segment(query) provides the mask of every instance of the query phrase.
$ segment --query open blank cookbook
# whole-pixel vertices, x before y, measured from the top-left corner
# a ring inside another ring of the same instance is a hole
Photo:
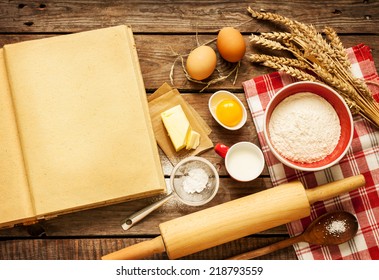
[[[20,223],[28,223],[52,216],[161,193],[165,191],[165,182],[150,119],[145,91],[132,32],[128,26],[117,26],[102,29],[6,45],[0,51],[0,227],[8,227]]]

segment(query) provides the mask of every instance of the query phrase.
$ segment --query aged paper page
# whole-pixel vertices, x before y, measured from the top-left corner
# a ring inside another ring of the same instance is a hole
[[[146,95],[143,85],[131,30],[124,26],[114,27],[10,45],[4,47],[15,107],[30,186],[34,196],[37,215],[44,215],[51,212],[59,212],[149,195],[165,191],[165,184],[157,148],[148,114]]]
[[[25,172],[23,160],[12,103],[9,89],[7,76],[4,63],[3,50],[0,48],[0,137],[0,226],[10,226],[22,220],[30,220],[34,215]]]

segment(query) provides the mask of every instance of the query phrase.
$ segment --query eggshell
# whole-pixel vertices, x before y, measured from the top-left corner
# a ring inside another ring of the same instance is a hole
[[[220,54],[224,59],[230,62],[236,62],[242,59],[245,53],[246,49],[246,45],[243,37],[241,33],[236,29],[232,27],[225,27],[220,30],[217,39],[217,47]]]
[[[194,79],[198,80],[202,80],[208,78],[212,74],[215,69],[217,62],[217,57],[215,51],[211,47],[207,46],[200,46],[190,52],[186,62],[186,69],[189,75]]]

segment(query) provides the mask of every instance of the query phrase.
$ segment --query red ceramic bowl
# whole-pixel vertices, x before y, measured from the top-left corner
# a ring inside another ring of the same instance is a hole
[[[284,164],[292,168],[304,171],[319,171],[330,167],[339,162],[346,153],[351,144],[353,135],[353,122],[351,113],[343,98],[333,89],[321,83],[309,82],[298,82],[286,86],[277,92],[275,96],[270,101],[266,109],[264,117],[264,126],[263,130],[266,141],[273,154]],[[296,162],[285,158],[276,151],[271,142],[268,128],[271,116],[273,111],[278,104],[287,97],[293,94],[299,93],[301,92],[310,92],[321,96],[331,104],[335,110],[339,118],[341,127],[341,133],[339,141],[334,151],[322,160],[310,163],[306,163]]]

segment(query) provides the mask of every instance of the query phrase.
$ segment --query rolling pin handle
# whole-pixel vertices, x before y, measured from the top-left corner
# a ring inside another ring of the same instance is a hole
[[[326,200],[337,196],[344,193],[347,193],[365,185],[365,179],[363,175],[357,175],[350,177],[333,182],[311,189],[307,189],[306,192],[307,197],[310,204],[320,201]]]
[[[155,238],[147,241],[141,242],[136,244],[114,252],[109,254],[102,257],[102,260],[139,260],[152,255],[156,253],[160,253],[165,252],[165,247],[162,236],[159,236]]]

